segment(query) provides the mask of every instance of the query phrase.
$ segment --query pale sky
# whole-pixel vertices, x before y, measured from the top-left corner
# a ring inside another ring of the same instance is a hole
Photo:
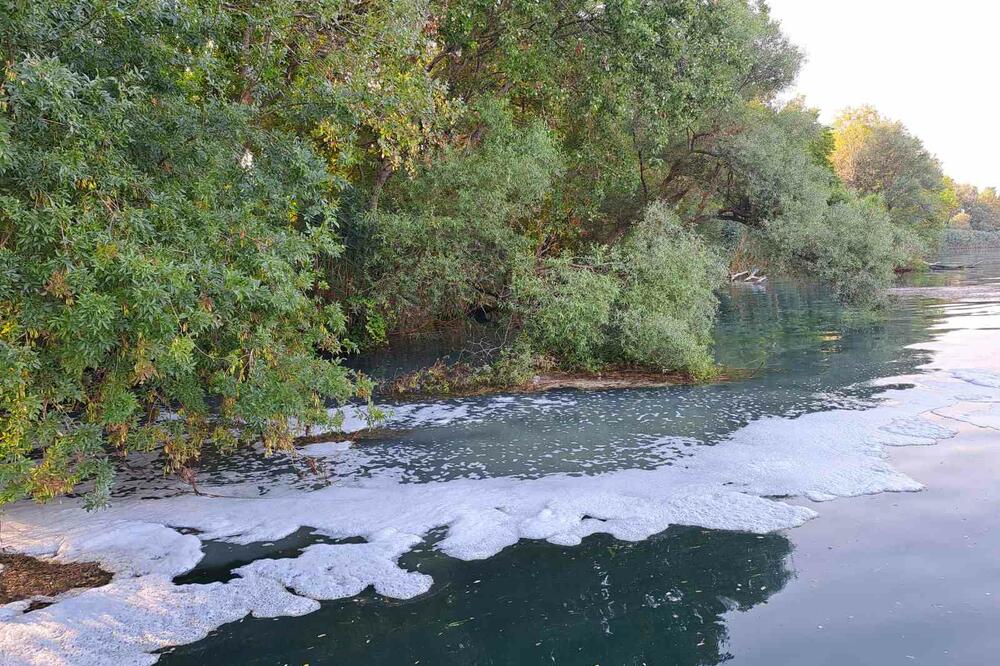
[[[952,0],[943,3],[923,0],[768,0],[774,18],[780,21],[786,34],[806,53],[808,59],[796,86],[811,106],[819,108],[827,122],[843,107],[871,104],[888,117],[902,121],[941,160],[946,172],[957,180],[981,186],[1000,185],[1000,111],[996,63],[1000,62],[1000,2],[989,0]]]

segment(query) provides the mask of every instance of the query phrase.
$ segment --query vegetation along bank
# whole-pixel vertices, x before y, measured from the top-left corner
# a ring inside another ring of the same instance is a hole
[[[223,3],[191,0],[7,0],[0,32],[0,502],[63,495],[89,480],[92,506],[106,502],[114,456],[134,451],[161,451],[169,472],[187,471],[207,446],[226,451],[260,440],[272,451],[291,448],[298,427],[326,423],[329,404],[370,398],[373,383],[343,365],[348,354],[484,324],[497,342],[467,370],[476,386],[521,385],[543,367],[555,373],[644,372],[707,378],[717,373],[709,352],[719,289],[733,273],[796,274],[829,282],[846,302],[876,306],[897,268],[919,264],[948,224],[982,233],[1000,225],[996,196],[950,182],[916,137],[870,108],[848,110],[830,127],[799,100],[782,101],[804,58],[761,3],[744,0],[270,0]]]

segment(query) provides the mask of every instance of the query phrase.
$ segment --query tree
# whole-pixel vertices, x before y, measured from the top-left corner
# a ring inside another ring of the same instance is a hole
[[[910,229],[929,240],[945,225],[948,217],[941,195],[945,190],[944,176],[939,163],[926,149],[918,138],[909,133],[901,123],[887,120],[870,107],[843,111],[834,124],[835,146],[831,161],[845,185],[862,196],[875,195],[881,197],[894,222],[902,227]]]
[[[952,188],[955,200],[952,211],[956,211],[952,218],[952,225],[961,228],[968,228],[978,231],[994,231],[1000,229],[1000,199],[997,195],[995,188],[986,188],[980,190],[974,186],[954,184]]]
[[[11,2],[0,36],[5,73],[0,96],[0,503],[28,495],[44,500],[92,479],[91,503],[105,501],[111,476],[108,455],[138,450],[161,453],[169,470],[190,465],[208,444],[227,450],[260,439],[271,450],[291,447],[293,420],[305,424],[327,422],[326,400],[343,401],[366,389],[335,358],[345,349],[344,316],[337,305],[316,298],[323,285],[318,259],[339,254],[331,207],[332,182],[324,161],[308,141],[268,120],[268,108],[256,101],[264,89],[237,92],[224,52],[214,40],[227,25],[195,3]],[[271,53],[265,50],[245,56],[246,71],[262,71]]]
[[[361,211],[346,223],[350,259],[358,263],[339,282],[359,306],[356,329],[392,333],[431,330],[461,322],[468,312],[489,313],[496,319],[519,318],[503,308],[517,277],[584,260],[621,243],[644,218],[646,205],[665,197],[656,180],[669,180],[664,154],[704,118],[741,111],[749,101],[770,98],[793,78],[801,58],[763,8],[738,0],[704,3],[673,0],[669,2],[466,2],[431,8],[441,47],[429,70],[463,99],[462,112],[453,121],[450,144],[425,156],[425,161],[385,189],[377,213]],[[567,278],[554,293],[567,293],[585,281]],[[578,363],[574,351],[564,361]],[[506,116],[498,123],[497,108]]]

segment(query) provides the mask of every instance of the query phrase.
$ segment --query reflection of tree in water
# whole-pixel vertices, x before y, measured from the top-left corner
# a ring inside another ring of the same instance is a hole
[[[631,544],[600,536],[588,539],[582,547],[567,549],[526,541],[488,560],[466,564],[432,553],[411,554],[403,563],[435,576],[435,586],[427,596],[405,603],[386,601],[369,592],[352,600],[326,604],[321,611],[301,618],[244,621],[223,628],[208,639],[165,656],[162,664],[400,664],[627,664],[714,665],[733,658],[725,652],[727,633],[722,614],[732,610],[747,610],[781,589],[792,575],[784,564],[792,545],[781,535],[762,536],[676,527],[655,539]]]
[[[768,372],[780,372],[783,386],[786,390],[790,382],[803,390],[839,390],[876,378],[914,373],[917,367],[927,362],[928,354],[924,351],[909,349],[909,345],[930,340],[934,334],[929,327],[941,318],[941,312],[914,302],[902,302],[880,313],[848,310],[838,303],[829,289],[814,285],[778,281],[765,291],[724,293],[716,333],[716,356],[723,366],[757,368],[763,362]],[[763,375],[758,383],[768,384]]]

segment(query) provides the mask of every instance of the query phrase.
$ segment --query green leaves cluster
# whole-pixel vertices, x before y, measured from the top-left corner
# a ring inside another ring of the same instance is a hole
[[[219,67],[205,51],[217,25],[211,15],[188,3],[122,2],[15,4],[0,38],[6,67],[0,97],[0,434],[0,503],[26,495],[44,499],[70,491],[83,481],[95,481],[90,499],[97,504],[106,498],[110,476],[108,452],[160,451],[169,469],[190,465],[208,443],[224,448],[261,438],[270,449],[290,447],[292,418],[304,424],[327,421],[326,399],[342,401],[363,390],[335,358],[345,349],[345,317],[338,306],[316,298],[324,283],[318,259],[340,253],[331,210],[331,180],[323,159],[305,139],[268,121],[258,105],[232,98],[209,81]]]
[[[724,272],[721,259],[700,236],[683,227],[673,212],[661,204],[650,205],[640,223],[621,244],[576,260],[566,257],[550,260],[535,274],[516,285],[515,296],[520,302],[520,314],[525,320],[525,334],[533,348],[558,360],[564,366],[593,370],[609,365],[624,364],[667,372],[680,371],[704,379],[715,371],[709,348],[717,303],[714,291],[723,283]]]

